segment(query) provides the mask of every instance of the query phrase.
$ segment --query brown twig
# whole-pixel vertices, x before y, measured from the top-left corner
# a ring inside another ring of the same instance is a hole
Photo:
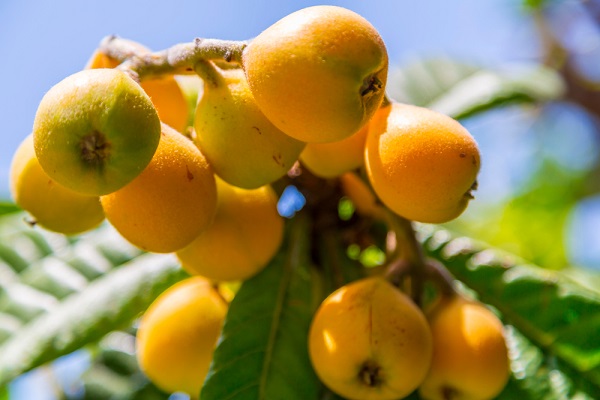
[[[156,52],[145,51],[131,42],[115,36],[107,36],[101,42],[99,48],[101,52],[121,63],[117,68],[129,73],[134,79],[141,81],[150,77],[155,77],[170,74],[195,74],[195,66],[199,61],[216,60],[241,63],[243,51],[247,45],[247,41],[232,41],[213,39],[203,39],[197,38],[193,42],[177,44],[167,49]]]
[[[434,259],[427,259],[425,264],[426,270],[427,278],[434,283],[440,292],[441,297],[450,297],[456,294],[455,280],[454,278],[447,269],[447,268],[438,261]]]
[[[426,281],[425,261],[422,248],[415,235],[412,222],[389,211],[388,210],[386,219],[389,227],[394,232],[395,240],[395,248],[390,257],[390,262],[386,276],[389,281],[399,286],[405,278],[410,278],[410,294],[415,304],[421,305],[425,279]]]

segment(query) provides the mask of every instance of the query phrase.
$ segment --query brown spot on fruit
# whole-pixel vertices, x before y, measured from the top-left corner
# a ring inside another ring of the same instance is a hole
[[[274,160],[276,164],[281,166],[284,167],[284,163],[282,161],[282,155],[280,153],[272,155],[272,159]]]

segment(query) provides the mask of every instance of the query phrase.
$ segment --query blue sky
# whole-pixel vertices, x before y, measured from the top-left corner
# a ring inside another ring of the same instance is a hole
[[[225,39],[249,39],[283,16],[300,8],[323,3],[316,1],[275,1],[257,0],[250,2],[229,0],[163,1],[71,0],[37,1],[0,0],[0,74],[4,81],[0,91],[0,120],[4,123],[0,141],[0,199],[8,199],[8,171],[12,155],[22,139],[30,133],[37,106],[43,95],[52,85],[82,68],[104,35],[114,34],[138,41],[154,50],[159,50],[180,42],[190,41],[195,37],[211,37]],[[529,41],[531,26],[516,0],[426,0],[418,1],[396,0],[355,1],[332,1],[328,3],[347,7],[363,15],[379,30],[387,45],[391,62],[400,65],[418,57],[443,54],[493,67],[507,62],[527,60],[536,56],[535,44]]]

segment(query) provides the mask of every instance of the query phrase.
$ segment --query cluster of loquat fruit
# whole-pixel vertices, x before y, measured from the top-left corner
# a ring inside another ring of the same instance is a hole
[[[284,219],[277,213],[277,195],[271,185],[299,166],[318,178],[336,179],[361,216],[385,220],[389,211],[407,220],[439,224],[459,217],[472,197],[481,160],[475,140],[457,121],[433,111],[388,100],[385,96],[388,62],[385,44],[374,27],[362,17],[341,7],[315,5],[288,15],[245,44],[237,59],[227,47],[215,57],[190,55],[184,72],[201,76],[204,88],[192,100],[193,116],[173,66],[148,73],[150,64],[169,53],[153,53],[136,43],[119,39],[120,53],[97,49],[85,69],[59,82],[44,95],[36,114],[32,133],[19,147],[12,163],[11,188],[15,201],[42,227],[69,235],[96,228],[105,218],[130,242],[148,252],[175,253],[184,269],[194,276],[165,291],[143,315],[138,333],[138,358],[142,369],[161,389],[198,395],[229,306],[213,282],[246,280],[260,272],[279,249],[284,235]],[[418,388],[425,399],[491,399],[501,391],[508,379],[508,358],[500,321],[486,307],[455,292],[441,296],[425,313],[405,292],[381,275],[345,284],[325,299],[316,313],[308,336],[309,354],[317,375],[331,390],[350,399],[401,399]],[[365,170],[366,181],[355,172]]]

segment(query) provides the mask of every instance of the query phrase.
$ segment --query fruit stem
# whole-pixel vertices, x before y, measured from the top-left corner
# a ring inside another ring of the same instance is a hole
[[[425,260],[422,248],[416,237],[412,222],[388,210],[386,211],[386,221],[388,225],[393,233],[394,242],[393,244],[394,250],[389,258],[390,262],[386,274],[387,279],[393,284],[399,287],[403,280],[406,276],[410,277],[410,294],[415,304],[420,306],[426,277]]]
[[[135,79],[139,81],[152,77],[177,74],[191,74],[195,72],[194,67],[200,60],[222,60],[228,62],[241,63],[243,51],[247,45],[248,41],[236,41],[196,38],[193,42],[177,44],[167,49],[155,52],[145,52],[135,48],[128,42],[116,36],[112,35],[104,38],[99,45],[99,50],[108,56],[121,62],[117,68],[128,73]]]
[[[330,228],[322,231],[318,236],[324,250],[324,254],[326,257],[325,268],[328,268],[331,275],[331,279],[334,286],[331,291],[343,286],[346,282],[343,272],[343,267],[339,258],[338,250],[339,248],[339,244],[336,238],[336,231]]]
[[[448,298],[453,296],[457,294],[455,284],[454,278],[444,265],[443,265],[438,261],[434,259],[428,259],[425,266],[426,268],[427,277],[434,282],[437,287],[440,291],[442,297]]]
[[[223,302],[225,304],[229,305],[230,303],[230,301],[225,297],[221,291],[220,285],[218,283],[214,282],[211,285],[214,291],[217,295]]]
[[[380,106],[380,108],[383,108],[388,106],[392,104],[393,102],[394,101],[390,99],[387,94],[384,94],[384,96],[382,102]]]
[[[204,84],[214,88],[218,87],[223,81],[222,76],[219,72],[217,68],[211,61],[205,60],[199,60],[194,66],[194,70],[200,77],[203,80]]]

